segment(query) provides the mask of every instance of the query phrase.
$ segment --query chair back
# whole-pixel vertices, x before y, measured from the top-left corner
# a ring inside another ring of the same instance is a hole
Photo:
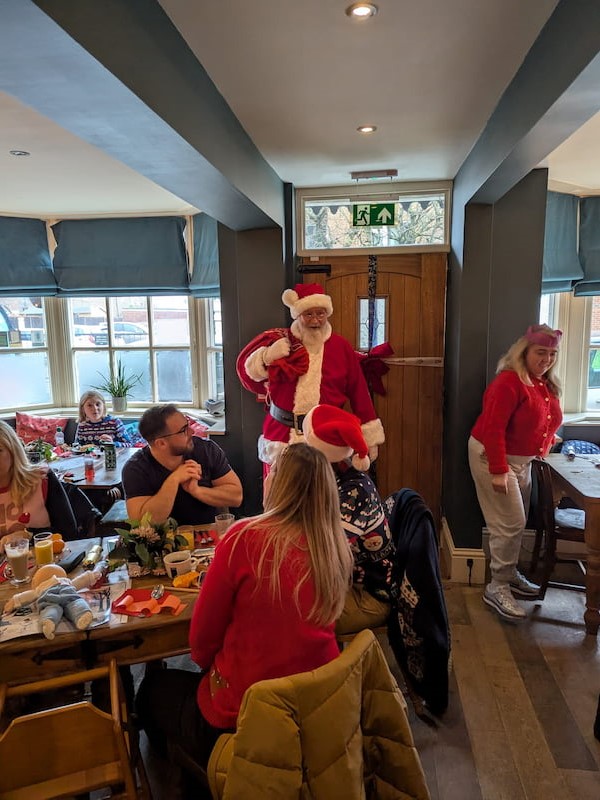
[[[408,723],[404,699],[388,667],[382,651],[370,630],[359,632],[337,659],[314,671],[256,683],[247,690],[241,706],[236,733],[220,736],[208,764],[208,778],[214,798],[251,797],[255,800],[288,800],[309,797],[313,800],[329,800],[334,797],[356,800],[379,797],[385,785],[385,797],[430,798]]]
[[[120,796],[134,799],[138,796],[129,756],[130,739],[122,720],[123,701],[116,664],[112,662],[109,668],[103,668],[17,687],[3,687],[0,697],[34,694],[76,684],[91,678],[109,677],[111,687],[111,714],[107,713],[84,701],[32,713],[13,719],[0,737],[0,797],[12,800],[42,800],[93,791],[105,787],[116,787],[124,793]]]
[[[537,483],[537,501],[535,505],[535,522],[537,531],[553,531],[555,527],[554,509],[556,505],[554,501],[552,479],[550,466],[546,462],[535,458],[532,462],[532,468],[533,474]]]

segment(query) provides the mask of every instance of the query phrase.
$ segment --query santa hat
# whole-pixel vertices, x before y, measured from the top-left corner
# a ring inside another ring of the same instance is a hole
[[[314,308],[322,308],[326,310],[328,317],[333,313],[333,307],[331,297],[325,294],[322,286],[318,284],[296,284],[295,289],[286,289],[282,295],[282,301],[290,310],[291,315],[293,319],[297,319],[304,311]]]
[[[363,435],[359,419],[354,414],[327,404],[322,404],[314,407],[305,417],[303,423],[303,432],[308,444],[323,452],[330,462],[335,463],[351,457],[353,466],[358,470],[365,471],[369,468],[368,448]]]

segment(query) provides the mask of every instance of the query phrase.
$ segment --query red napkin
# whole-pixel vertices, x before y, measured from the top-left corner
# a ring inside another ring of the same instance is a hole
[[[179,598],[167,592],[159,599],[155,599],[151,597],[151,589],[147,588],[145,589],[131,589],[126,591],[112,603],[112,612],[118,614],[124,614],[132,616],[147,617],[157,614],[163,611],[168,611],[174,616],[178,615],[186,608],[186,604],[182,603]]]

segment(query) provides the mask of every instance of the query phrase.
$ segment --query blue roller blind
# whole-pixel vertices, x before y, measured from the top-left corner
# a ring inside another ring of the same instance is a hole
[[[554,192],[548,192],[547,197],[542,280],[542,292],[546,294],[550,293],[571,291],[575,282],[583,277],[583,271],[580,264],[577,251],[578,197]]]
[[[579,256],[583,272],[583,280],[577,283],[574,290],[576,296],[600,295],[600,197],[581,198],[580,205],[580,229]]]
[[[196,297],[218,297],[220,293],[218,242],[217,221],[205,214],[201,213],[193,217],[193,244],[194,262],[192,275],[190,281],[190,293]]]
[[[45,222],[41,220],[20,218],[0,217],[0,294],[7,296],[48,296],[57,294],[57,285],[53,274],[51,257],[49,252]]]
[[[62,221],[53,226],[57,246],[54,256],[54,271],[59,292],[61,296],[124,295],[139,292],[147,295],[184,294],[189,293],[186,252],[183,235],[184,219],[176,217],[148,217],[144,218],[118,218]]]

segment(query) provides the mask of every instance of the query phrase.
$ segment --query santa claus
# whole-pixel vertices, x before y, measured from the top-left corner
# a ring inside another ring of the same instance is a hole
[[[341,408],[348,402],[361,423],[362,430],[372,461],[377,455],[377,446],[384,442],[384,433],[381,421],[377,416],[357,354],[345,338],[334,333],[328,319],[333,312],[332,300],[319,284],[297,284],[293,290],[285,290],[281,300],[290,310],[293,321],[290,328],[273,328],[258,335],[242,350],[237,360],[237,371],[242,384],[266,402],[267,410],[258,447],[260,460],[266,465],[272,464],[285,446],[302,439],[302,423],[305,415],[316,405],[324,403]]]

